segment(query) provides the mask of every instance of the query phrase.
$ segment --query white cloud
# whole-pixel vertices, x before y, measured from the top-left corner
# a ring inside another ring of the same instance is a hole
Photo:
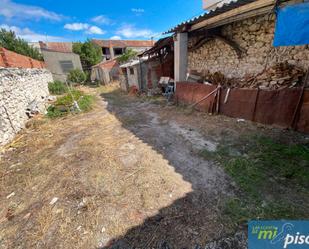
[[[131,11],[137,13],[139,13],[140,14],[145,12],[145,10],[141,8],[132,8]]]
[[[117,30],[116,34],[128,38],[146,38],[150,39],[154,34],[150,29],[141,29],[135,27],[135,26],[128,24],[126,24]]]
[[[0,24],[0,29],[2,28],[8,30],[14,31],[17,36],[29,42],[46,41],[51,41],[49,42],[56,41],[64,41],[65,39],[61,37],[51,36],[43,34],[36,33],[28,28],[21,28],[14,26],[9,26],[5,24],[1,25]]]
[[[115,36],[110,37],[110,40],[121,40],[121,36],[119,36],[115,35]]]
[[[91,21],[99,24],[108,25],[112,24],[112,20],[107,17],[103,15],[98,15],[100,16],[93,17],[91,20]]]
[[[105,33],[105,31],[104,31],[100,28],[96,26],[92,26],[85,32],[88,34],[96,34],[101,35]]]
[[[66,29],[76,31],[83,30],[87,30],[89,28],[89,24],[85,23],[73,23],[69,24],[65,24],[64,27]]]
[[[63,16],[51,11],[49,11],[43,8],[35,6],[21,4],[12,2],[11,0],[0,0],[0,15],[5,17],[9,19],[13,18],[26,19],[33,19],[37,20],[44,19],[56,21],[59,21],[63,19]]]
[[[72,23],[68,24],[65,24],[64,27],[65,29],[75,31],[81,31],[81,30],[85,31],[86,34],[97,34],[101,35],[105,33],[102,29],[96,26],[92,26],[86,23]]]

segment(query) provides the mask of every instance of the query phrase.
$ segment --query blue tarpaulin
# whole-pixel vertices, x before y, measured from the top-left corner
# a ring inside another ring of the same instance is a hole
[[[277,16],[275,32],[274,41],[273,46],[285,46],[302,45],[309,44],[309,2],[304,2],[306,3],[302,3],[283,7],[278,9]]]

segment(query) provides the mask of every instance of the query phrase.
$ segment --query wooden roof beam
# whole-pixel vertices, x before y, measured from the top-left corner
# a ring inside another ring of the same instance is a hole
[[[274,6],[275,2],[275,0],[259,0],[254,2],[253,2],[239,7],[226,12],[213,17],[200,22],[195,24],[191,26],[190,31],[192,31],[200,29],[209,26],[215,27],[215,24],[223,21],[227,19],[231,19],[231,18],[251,12],[256,10],[263,9],[269,10]],[[270,9],[266,8],[265,7],[270,7],[268,8]]]

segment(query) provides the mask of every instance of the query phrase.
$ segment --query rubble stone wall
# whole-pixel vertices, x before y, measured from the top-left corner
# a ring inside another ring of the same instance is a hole
[[[28,118],[26,112],[28,107],[34,104],[40,111],[44,111],[46,102],[46,98],[49,94],[48,89],[48,83],[53,81],[52,75],[47,69],[29,69],[7,68],[0,68],[0,145],[3,145],[9,142],[15,135],[19,131],[23,128]]]
[[[276,48],[272,46],[274,35],[275,22],[274,17],[267,15],[251,18],[230,24],[222,27],[222,34],[229,39],[237,43],[242,48],[247,52],[239,59],[235,51],[230,46],[218,39],[212,40],[206,43],[201,47],[193,51],[188,53],[188,70],[195,70],[199,72],[207,70],[211,73],[219,72],[223,73],[226,78],[241,78],[247,75],[254,75],[261,72],[265,67],[269,67],[281,62],[287,61],[288,63],[299,66],[306,71],[309,66],[309,49],[308,45],[302,46],[280,47]],[[189,38],[189,47],[196,42],[197,38]]]

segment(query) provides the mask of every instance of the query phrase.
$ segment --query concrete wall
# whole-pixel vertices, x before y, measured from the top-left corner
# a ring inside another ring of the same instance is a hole
[[[52,75],[47,69],[28,69],[6,68],[0,68],[0,145],[7,143],[13,138],[15,134],[23,128],[28,118],[26,111],[30,104],[35,102],[38,109],[43,112],[45,108],[45,104],[46,98],[49,94],[48,89],[48,82],[52,82]]]
[[[265,15],[248,19],[230,24],[222,27],[222,32],[224,36],[237,43],[241,48],[245,49],[246,53],[243,57],[239,59],[235,51],[230,46],[219,40],[213,40],[206,43],[200,48],[188,53],[188,70],[195,70],[200,71],[207,70],[211,73],[220,72],[229,78],[241,78],[247,75],[252,75],[262,72],[267,62],[267,68],[277,63],[287,61],[291,64],[299,66],[306,70],[309,66],[309,52],[308,45],[304,46],[300,46],[282,47],[276,48],[272,46],[275,23],[273,16],[269,21],[269,16]],[[189,38],[189,47],[196,42],[197,38]]]
[[[42,50],[42,52],[47,69],[49,69],[52,73],[54,80],[58,80],[65,81],[67,77],[68,73],[63,72],[63,71],[60,65],[60,61],[63,61],[68,60],[72,61],[74,69],[78,69],[82,70],[82,67],[79,55],[72,53],[53,52],[53,51]]]
[[[139,76],[140,72],[139,67],[139,63],[136,67],[136,65],[131,67],[128,67],[127,70],[127,76],[129,88],[133,86],[137,87],[137,89],[140,89],[140,85],[139,78],[140,78]],[[130,72],[130,68],[133,68],[134,72],[134,74],[131,74]]]

